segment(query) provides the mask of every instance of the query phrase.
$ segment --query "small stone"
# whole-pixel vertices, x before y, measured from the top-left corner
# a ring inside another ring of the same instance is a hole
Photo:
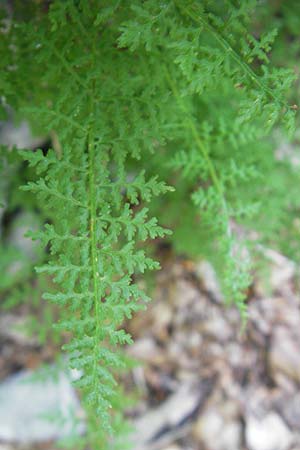
[[[41,221],[37,214],[32,213],[28,212],[21,212],[15,219],[9,231],[9,234],[7,239],[9,244],[20,251],[25,257],[31,261],[35,262],[37,258],[40,247],[40,241],[34,241],[29,237],[24,236],[28,230],[36,231],[41,228]]]
[[[232,331],[230,327],[226,321],[221,315],[222,314],[217,315],[217,313],[208,320],[204,322],[203,323],[202,332],[216,339],[218,339],[218,341],[223,342],[229,340],[232,335]]]
[[[181,448],[179,446],[175,445],[171,445],[167,447],[162,448],[164,449],[162,450],[181,450]],[[0,449],[1,450],[1,447]]]
[[[157,337],[162,341],[166,341],[169,336],[168,331],[168,327],[172,321],[173,315],[172,310],[167,303],[157,303],[152,311],[153,319],[153,334]]]
[[[202,282],[204,286],[205,290],[214,295],[216,300],[220,302],[222,301],[222,296],[219,284],[217,278],[216,273],[214,269],[210,263],[206,261],[202,261],[197,265],[196,269],[196,273]]]
[[[250,306],[250,314],[252,307],[258,309],[258,315],[261,316],[256,319],[260,321],[263,320],[267,322],[270,331],[272,331],[274,327],[274,324],[283,326],[284,325],[290,328],[297,328],[300,320],[299,302],[292,296],[278,296],[266,297],[255,302]]]
[[[194,436],[197,440],[199,442],[203,443],[205,447],[211,450],[240,450],[241,446],[242,428],[238,420],[234,420],[232,419],[228,420],[216,411],[214,410],[210,410],[201,415],[195,426],[193,432]]]
[[[0,441],[24,444],[28,444],[53,440],[68,436],[72,430],[74,422],[71,412],[72,410],[77,418],[82,420],[82,411],[69,377],[63,372],[58,372],[53,367],[49,367],[49,372],[56,376],[51,377],[45,373],[24,371],[10,377],[0,384]],[[83,432],[84,426],[83,421],[77,429],[78,433]],[[50,420],[46,417],[52,416],[57,418],[57,420]]]
[[[269,412],[264,418],[257,418],[252,415],[246,418],[246,443],[249,450],[288,450],[293,440],[292,434],[279,415],[273,412]]]
[[[280,382],[280,374],[284,375],[288,378],[300,383],[300,355],[299,351],[300,341],[300,336],[299,329],[292,334],[290,330],[282,326],[280,327],[276,327],[273,334],[271,344],[271,349],[269,355],[269,363],[272,375],[275,381]]]
[[[15,147],[22,149],[26,148],[28,149],[32,149],[43,144],[46,138],[40,137],[34,137],[27,122],[23,121],[17,126],[12,122],[1,123],[0,132],[0,143],[10,148]]]
[[[292,397],[282,399],[282,408],[281,408],[283,416],[286,422],[289,426],[297,431],[299,430],[300,426],[300,393],[296,393],[298,394],[292,396]]]
[[[132,345],[128,349],[128,354],[142,361],[150,362],[154,364],[158,364],[164,361],[165,357],[162,351],[155,342],[154,339],[149,336],[149,337],[142,338],[138,340]]]
[[[0,337],[5,339],[9,339],[16,343],[21,345],[34,346],[38,345],[38,342],[36,338],[30,335],[29,329],[30,323],[29,318],[25,316],[17,316],[8,312],[7,314],[2,314],[0,318]]]
[[[193,382],[188,382],[182,385],[163,402],[158,407],[151,410],[144,415],[136,419],[134,423],[135,431],[132,436],[133,448],[136,450],[150,450],[150,448],[164,448],[160,445],[166,445],[174,441],[174,430],[180,430],[192,418],[196,410],[200,409],[202,404],[206,401],[214,385],[214,381],[208,380],[203,380],[200,385],[194,378]],[[153,446],[149,446],[150,441]]]
[[[296,267],[295,263],[287,258],[283,255],[272,249],[268,248],[263,248],[263,254],[271,263],[269,267],[270,269],[269,279],[272,291],[280,290],[281,292],[287,289],[290,283],[289,283],[295,275]]]

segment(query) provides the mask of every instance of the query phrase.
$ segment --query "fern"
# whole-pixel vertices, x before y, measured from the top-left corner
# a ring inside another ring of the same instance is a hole
[[[40,84],[50,83],[56,74],[58,60],[68,79],[69,86],[55,95],[55,107],[47,109],[40,106],[26,109],[26,113],[41,117],[47,131],[54,129],[58,132],[61,146],[63,150],[60,157],[51,149],[45,158],[42,152],[22,152],[23,156],[42,178],[22,188],[35,193],[52,218],[52,224],[45,227],[44,232],[32,236],[43,240],[44,245],[50,242],[50,250],[53,257],[49,263],[37,269],[39,273],[48,273],[60,287],[60,292],[45,294],[45,298],[70,310],[68,315],[65,311],[58,327],[62,330],[72,332],[73,338],[65,347],[69,354],[71,367],[81,370],[83,374],[77,385],[81,389],[91,428],[88,437],[91,448],[107,448],[105,432],[112,433],[116,426],[120,427],[118,411],[124,406],[114,374],[124,367],[124,358],[114,349],[118,345],[131,343],[131,337],[120,327],[125,317],[130,318],[133,312],[142,309],[148,298],[131,280],[134,273],[158,268],[158,264],[137,247],[138,242],[162,236],[167,232],[157,224],[156,219],[149,217],[147,207],[139,207],[140,202],[149,202],[153,196],[166,192],[169,188],[154,177],[148,180],[143,171],[131,181],[127,181],[126,160],[132,156],[139,157],[141,139],[140,134],[149,124],[144,112],[144,104],[132,102],[130,109],[133,116],[132,123],[127,119],[128,113],[124,106],[128,99],[136,97],[139,84],[134,81],[126,87],[126,97],[121,108],[117,101],[121,84],[118,79],[108,82],[106,92],[100,88],[102,77],[106,78],[105,67],[102,74],[96,63],[99,57],[93,47],[99,31],[95,27],[94,38],[88,36],[84,43],[78,42],[77,28],[88,26],[80,21],[91,21],[90,10],[79,15],[76,5],[71,2],[64,5],[57,3],[53,5],[44,29],[40,32],[41,66],[48,57],[53,60],[54,74],[47,72]],[[67,40],[62,25],[66,13],[76,27],[73,40],[69,35]],[[108,59],[120,61],[121,73],[128,70],[130,61],[121,57],[116,49],[107,55]],[[109,95],[116,99],[108,101],[108,112],[104,118],[100,106],[103,98]],[[103,30],[109,40],[115,31],[108,28]],[[112,119],[118,121],[119,127],[115,127]],[[85,45],[89,54],[83,56]],[[84,71],[79,75],[76,68],[80,68]],[[74,53],[72,60],[67,56]],[[112,418],[111,412],[112,404],[114,413]],[[127,134],[132,138],[128,143]],[[78,43],[81,48],[77,54]]]
[[[51,211],[62,211],[63,216],[47,227],[42,236],[44,243],[50,242],[52,255],[56,256],[55,261],[38,268],[38,272],[47,273],[54,277],[54,281],[60,284],[62,290],[56,294],[44,294],[46,299],[70,309],[70,314],[59,325],[60,329],[73,332],[74,336],[70,343],[64,346],[70,355],[71,367],[82,370],[84,375],[77,383],[84,393],[84,402],[88,405],[86,410],[96,411],[101,421],[102,429],[112,432],[110,409],[117,399],[116,382],[112,372],[123,367],[123,359],[111,350],[118,344],[131,344],[131,337],[119,328],[125,317],[130,318],[133,312],[143,308],[143,303],[148,300],[144,293],[132,282],[132,275],[138,271],[158,268],[158,264],[135,247],[139,240],[153,239],[166,233],[153,218],[147,218],[147,208],[138,209],[135,213],[129,199],[138,205],[137,191],[145,201],[169,189],[165,185],[153,179],[147,182],[142,174],[130,183],[121,180],[125,169],[123,158],[117,161],[119,178],[116,182],[112,180],[111,149],[93,137],[100,134],[94,123],[94,113],[90,114],[86,129],[86,136],[72,137],[76,143],[71,152],[66,145],[61,161],[58,157],[54,162],[53,151],[49,154],[46,165],[43,153],[25,153],[25,157],[41,173],[45,172],[45,177],[35,183],[31,183],[24,188],[35,192]],[[91,440],[93,446],[99,445],[99,435]]]
[[[140,246],[171,233],[157,223],[156,215],[165,226],[174,228],[174,242],[178,248],[195,250],[215,263],[226,299],[238,306],[244,324],[246,320],[245,292],[251,281],[250,242],[236,232],[238,226],[251,227],[262,213],[262,206],[249,191],[254,188],[260,191],[273,166],[279,167],[268,139],[272,129],[283,123],[289,133],[293,134],[296,106],[286,98],[295,77],[290,69],[271,67],[270,51],[277,34],[277,30],[269,30],[258,39],[249,32],[257,6],[255,1],[233,2],[226,0],[221,2],[168,0],[162,3],[153,0],[141,1],[52,1],[47,12],[35,2],[30,2],[32,10],[29,16],[20,7],[2,29],[5,56],[1,63],[6,72],[2,82],[6,104],[11,105],[37,129],[58,136],[58,144],[45,155],[42,151],[21,151],[21,155],[37,175],[22,190],[36,195],[47,222],[43,230],[31,235],[50,250],[49,263],[38,266],[37,271],[50,276],[58,286],[57,291],[45,293],[44,298],[61,307],[61,318],[56,327],[72,336],[64,348],[69,353],[71,367],[82,370],[82,376],[78,382],[88,417],[88,441],[91,448],[125,448],[116,438],[123,427],[122,410],[126,403],[117,382],[117,374],[127,366],[119,346],[132,343],[131,336],[122,329],[123,320],[143,308],[149,299],[135,282],[135,275],[160,267]],[[173,194],[169,184],[177,186]],[[193,223],[193,233],[186,231]],[[86,445],[83,440],[76,448]]]

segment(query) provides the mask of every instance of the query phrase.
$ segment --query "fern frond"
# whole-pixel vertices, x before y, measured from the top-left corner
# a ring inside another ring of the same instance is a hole
[[[122,328],[122,322],[144,307],[149,298],[135,282],[136,274],[160,267],[140,246],[170,234],[158,221],[175,229],[175,245],[183,251],[190,249],[214,261],[228,302],[234,301],[246,320],[245,289],[250,284],[248,252],[236,231],[240,225],[247,227],[264,214],[264,200],[268,197],[263,178],[278,165],[267,137],[282,120],[292,130],[296,107],[285,100],[295,75],[289,70],[271,68],[270,51],[277,33],[273,29],[258,37],[249,31],[257,2],[250,0],[237,3],[229,0],[219,2],[168,0],[164,2],[134,0],[125,8],[122,2],[105,0],[99,5],[96,1],[54,0],[45,14],[39,2],[31,2],[34,14],[14,18],[6,30],[0,29],[3,42],[13,42],[0,64],[5,73],[2,84],[6,91],[6,101],[43,133],[57,136],[56,151],[22,151],[21,155],[36,174],[23,189],[36,195],[47,222],[43,230],[30,234],[50,249],[49,262],[40,266],[38,272],[46,274],[59,285],[57,292],[46,293],[44,297],[50,302],[62,306],[58,329],[72,335],[65,348],[70,354],[71,366],[83,372],[78,382],[88,417],[88,445],[92,448],[123,448],[117,438],[107,434],[124,428],[120,419],[125,402],[117,381],[117,372],[126,367],[126,361],[119,347],[131,343],[131,338]],[[177,184],[171,200],[169,184]],[[262,198],[262,207],[257,201],[257,191]],[[292,206],[298,208],[294,198]]]

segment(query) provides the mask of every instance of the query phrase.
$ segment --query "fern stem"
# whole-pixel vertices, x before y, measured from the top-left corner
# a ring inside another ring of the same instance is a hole
[[[186,7],[182,6],[178,0],[174,0],[176,5],[184,14],[190,18],[195,22],[201,25],[205,29],[212,34],[221,47],[225,50],[227,54],[230,54],[232,58],[242,69],[256,85],[278,104],[288,109],[288,106],[268,87],[245,61],[241,57],[234,49],[214,27],[210,25],[206,19],[201,15],[200,10],[197,15],[192,11]]]
[[[96,225],[97,214],[96,203],[95,180],[94,168],[95,150],[94,140],[91,128],[90,129],[88,137],[89,173],[89,189],[90,229],[91,262],[92,268],[92,272],[95,313],[95,324],[96,328],[95,333],[95,339],[94,350],[95,356],[97,355],[98,344],[100,333],[100,314],[99,291],[99,280],[97,250],[97,242],[95,229]],[[97,379],[97,366],[98,358],[95,357],[93,365],[93,377],[95,384]]]
[[[167,68],[164,67],[165,74],[170,87],[177,102],[185,116],[187,124],[195,140],[196,144],[204,158],[206,162],[212,181],[216,188],[221,200],[223,212],[226,219],[227,224],[226,229],[228,238],[231,238],[230,219],[228,208],[222,184],[220,182],[218,174],[216,169],[210,157],[209,158],[209,153],[206,147],[199,136],[194,120],[191,116],[180,96],[176,84],[172,78]]]

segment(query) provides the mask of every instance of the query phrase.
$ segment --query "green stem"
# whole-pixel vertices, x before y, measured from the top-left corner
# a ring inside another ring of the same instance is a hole
[[[95,156],[95,147],[94,138],[90,127],[88,142],[89,168],[88,174],[89,186],[89,193],[90,199],[89,203],[90,217],[90,226],[89,224],[90,231],[91,259],[93,286],[94,298],[95,325],[96,324],[94,349],[95,355],[93,367],[93,374],[94,382],[97,378],[97,368],[98,360],[97,355],[100,333],[100,329],[101,313],[100,309],[99,286],[98,259],[97,252],[97,241],[95,227],[96,227],[97,213],[96,201],[95,182],[94,164]]]
[[[174,0],[176,5],[184,14],[203,27],[204,29],[212,34],[216,40],[225,51],[227,54],[231,55],[232,58],[242,69],[257,86],[274,100],[278,104],[284,107],[288,107],[260,78],[252,69],[241,57],[227,41],[218,32],[215,28],[212,27],[199,11],[197,14],[193,11],[184,6],[182,6],[178,0]]]
[[[228,208],[225,196],[223,187],[221,183],[216,169],[209,155],[208,150],[202,141],[200,137],[196,126],[193,118],[187,109],[179,94],[178,89],[167,68],[164,66],[165,75],[170,87],[177,102],[185,116],[187,125],[190,130],[198,148],[206,161],[207,165],[212,181],[215,186],[220,198],[224,215],[226,219],[227,223],[226,229],[228,237],[231,238],[230,219]]]

